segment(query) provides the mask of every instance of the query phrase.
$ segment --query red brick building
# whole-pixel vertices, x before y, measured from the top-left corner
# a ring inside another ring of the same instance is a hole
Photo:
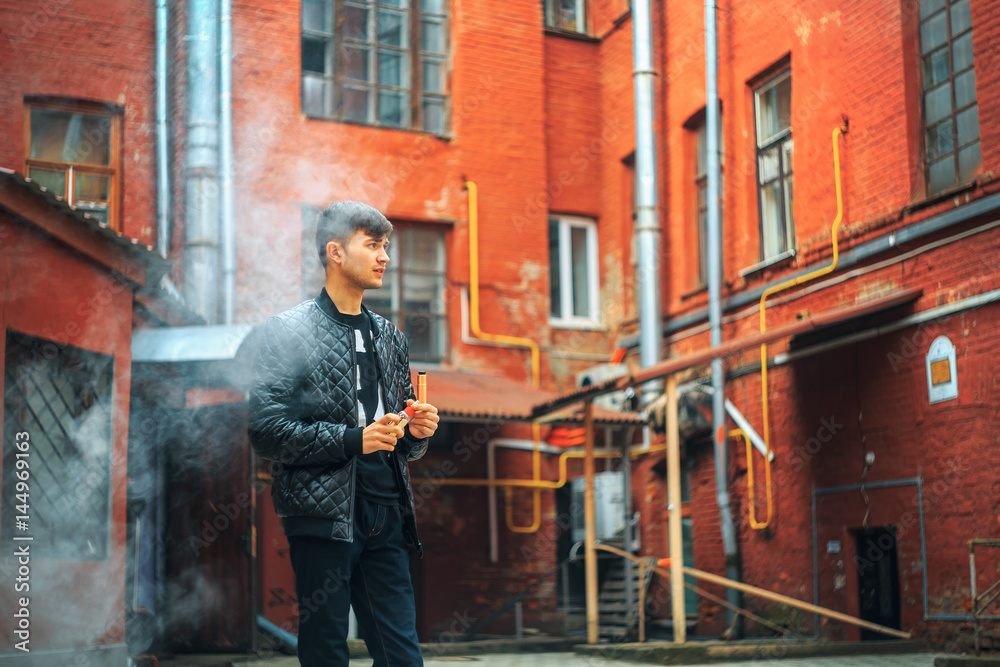
[[[768,299],[767,327],[777,326],[908,289],[920,290],[918,298],[903,306],[768,347],[773,516],[767,529],[752,529],[748,510],[746,456],[735,439],[730,474],[743,577],[747,582],[938,640],[967,640],[972,625],[968,541],[999,536],[998,492],[991,472],[998,457],[993,427],[998,401],[992,343],[999,313],[995,304],[998,286],[995,166],[998,157],[994,41],[999,25],[987,2],[883,3],[862,8],[845,2],[787,6],[776,3],[728,4],[718,13],[722,167],[724,341],[760,332],[758,303],[763,289],[831,263],[831,226],[838,212],[831,132],[838,126],[846,131],[838,140],[843,197],[838,270]],[[702,12],[674,7],[664,21],[662,124],[666,274],[664,301],[668,355],[679,356],[708,345],[706,296],[699,267],[699,218],[703,209],[704,51]],[[723,571],[710,450],[689,447],[695,567]],[[756,347],[726,359],[727,396],[762,433],[760,356]],[[949,370],[932,379],[931,363],[942,358],[931,343],[946,335],[953,347],[954,398],[937,398]],[[747,598],[748,606],[810,631],[813,621]],[[994,564],[979,570],[978,591],[996,580],[996,553],[979,547],[978,559]],[[762,458],[755,454],[756,520],[766,516]],[[859,631],[822,623],[821,635],[856,638]]]
[[[413,474],[427,483],[419,518],[428,555],[413,567],[425,640],[462,635],[564,558],[572,545],[570,482],[581,470],[570,458],[564,489],[537,492],[522,487],[492,495],[483,487],[453,485],[458,479],[532,479],[529,407],[577,384],[577,376],[638,345],[633,222],[635,133],[632,88],[632,17],[626,0],[380,3],[357,0],[237,0],[231,6],[232,48],[215,31],[226,3],[167,3],[169,229],[157,223],[156,6],[64,1],[29,15],[5,8],[0,84],[13,93],[0,102],[0,166],[25,174],[125,235],[162,248],[174,262],[169,284],[134,298],[135,321],[145,327],[200,325],[216,356],[161,353],[178,335],[156,338],[138,362],[134,404],[167,409],[166,422],[207,424],[215,407],[238,422],[244,379],[196,370],[243,364],[249,327],[315,293],[321,280],[311,236],[315,211],[334,199],[360,199],[380,208],[398,226],[386,286],[366,303],[391,317],[410,338],[414,368],[426,368],[447,424]],[[767,328],[904,293],[899,305],[769,346],[768,429],[775,458],[767,490],[760,455],[754,454],[756,519],[764,523],[768,494],[774,504],[769,526],[756,530],[749,521],[746,456],[733,439],[729,475],[743,581],[941,641],[967,640],[971,621],[968,540],[999,537],[995,384],[1000,194],[994,181],[1000,150],[996,46],[1000,22],[986,0],[891,0],[874,4],[827,2],[721,2],[718,14],[721,119],[724,341],[760,331],[757,304],[764,289],[831,263],[831,225],[838,210],[831,134],[838,126],[843,209],[837,271],[773,296],[767,302]],[[704,245],[705,24],[701,5],[653,4],[657,145],[662,248],[663,356],[681,356],[708,346]],[[237,572],[227,586],[260,588],[245,599],[249,623],[217,630],[208,625],[185,633],[187,646],[243,646],[255,611],[294,628],[294,598],[280,535],[263,493],[210,541],[201,527],[221,515],[212,509],[255,490],[240,467],[219,488],[192,488],[179,525],[161,517],[157,531],[210,543],[165,559],[174,564],[196,558],[206,578]],[[685,440],[686,521],[694,567],[724,573],[711,437],[696,432]],[[665,556],[663,458],[656,453],[634,456],[627,505],[640,514],[643,555]],[[759,432],[764,432],[759,353],[753,349],[726,358],[727,396]],[[523,598],[527,624],[549,628],[580,592],[551,575]],[[805,634],[858,639],[858,632],[748,600],[747,607]],[[197,305],[216,281],[190,277],[205,268],[235,283],[230,319]],[[687,610],[698,634],[719,635],[725,628],[724,611],[709,602]],[[629,417],[608,413],[601,421],[613,449],[641,440]],[[529,340],[540,348],[537,370],[526,345],[490,344],[472,334],[476,290],[480,331]],[[225,122],[225,65],[231,62],[232,170],[226,173]],[[225,227],[227,178],[232,184],[232,247],[219,230],[200,237],[194,221]],[[539,480],[560,480],[558,454],[540,454]],[[653,618],[670,617],[664,586],[656,584],[649,611]],[[242,554],[256,515],[260,563]],[[88,129],[108,137],[105,149],[82,151]],[[35,139],[59,123],[62,146]],[[200,610],[209,618],[227,603],[222,593]],[[482,632],[510,631],[510,611]],[[565,432],[546,424],[542,439],[566,442]],[[477,218],[478,253],[470,260],[470,224]],[[168,443],[179,435],[158,433],[142,442]],[[707,366],[685,375],[694,384],[707,375]],[[996,579],[992,563],[978,587]],[[527,388],[537,371],[542,390]],[[76,156],[65,154],[74,131]]]

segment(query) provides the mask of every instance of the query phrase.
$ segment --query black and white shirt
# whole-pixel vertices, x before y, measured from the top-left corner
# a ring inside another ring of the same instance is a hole
[[[355,337],[357,408],[358,425],[361,430],[384,416],[377,366],[372,337],[371,320],[367,314],[349,315],[338,312],[338,319],[353,328]],[[392,452],[382,450],[368,454],[357,455],[356,488],[357,494],[373,502],[386,505],[396,505],[400,497]]]

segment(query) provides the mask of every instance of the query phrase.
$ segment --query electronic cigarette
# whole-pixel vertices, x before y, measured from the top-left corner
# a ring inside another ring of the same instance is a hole
[[[404,429],[416,411],[412,404],[396,414],[394,423]],[[417,382],[417,397],[416,402],[422,403],[426,402],[427,389],[426,382],[426,371],[419,371]]]
[[[422,403],[427,403],[427,382],[426,371],[419,371],[417,379],[417,402]]]

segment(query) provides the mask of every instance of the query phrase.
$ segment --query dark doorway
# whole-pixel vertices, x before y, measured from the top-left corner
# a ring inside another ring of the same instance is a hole
[[[586,603],[586,592],[584,558],[584,549],[579,547],[576,553],[578,559],[563,566],[557,574],[557,589],[560,607],[567,613],[584,611]],[[569,557],[575,542],[573,532],[574,520],[572,502],[572,485],[568,484],[557,489],[555,493],[557,517],[556,525],[558,530],[556,542],[556,552],[557,562],[561,562]]]
[[[859,595],[859,615],[863,620],[897,629],[901,628],[898,566],[895,531],[891,526],[856,531],[857,548],[855,561],[858,569]],[[861,640],[881,640],[887,637],[871,630],[861,629]]]

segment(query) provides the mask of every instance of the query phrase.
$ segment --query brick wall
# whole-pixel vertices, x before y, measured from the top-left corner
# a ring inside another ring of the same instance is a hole
[[[0,39],[0,85],[5,91],[0,108],[0,167],[25,172],[24,121],[24,100],[30,97],[45,97],[110,104],[121,108],[123,124],[121,189],[122,233],[146,244],[156,244],[155,194],[155,5],[151,3],[134,4],[118,0],[90,3],[73,0],[54,0],[32,6],[27,12],[10,4],[0,8],[0,23],[5,27]]]

